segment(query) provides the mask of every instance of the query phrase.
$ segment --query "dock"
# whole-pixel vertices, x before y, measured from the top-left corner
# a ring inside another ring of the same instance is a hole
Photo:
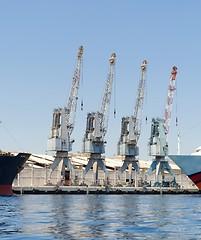
[[[155,181],[155,173],[151,174],[148,179],[146,186],[140,176],[134,170],[130,176],[127,170],[121,174],[120,179],[118,177],[119,170],[122,164],[122,160],[118,158],[106,158],[105,160],[108,173],[108,179],[105,178],[105,174],[100,168],[98,173],[99,179],[97,183],[94,182],[94,174],[93,169],[89,170],[85,177],[83,174],[83,166],[85,166],[87,162],[87,157],[78,154],[77,156],[72,157],[72,161],[75,167],[74,177],[69,174],[69,179],[61,179],[61,172],[59,168],[55,169],[52,173],[50,178],[49,178],[51,170],[50,167],[54,158],[47,155],[43,156],[34,154],[30,158],[23,170],[16,177],[13,182],[12,189],[15,194],[93,194],[200,194],[200,192],[193,182],[172,162],[170,164],[175,173],[176,177],[177,186],[171,185],[172,177],[168,172],[165,172],[165,184],[158,186],[154,185]],[[139,160],[139,166],[144,176],[144,174],[150,166],[150,162],[141,160]],[[163,179],[159,179],[161,183]]]
[[[165,194],[200,194],[201,192],[199,189],[191,188],[193,189],[185,189],[161,187],[126,187],[96,186],[50,186],[28,187],[15,187],[17,186],[13,187],[13,192],[16,194],[81,194],[85,195],[90,194],[122,194],[154,194],[158,195]]]

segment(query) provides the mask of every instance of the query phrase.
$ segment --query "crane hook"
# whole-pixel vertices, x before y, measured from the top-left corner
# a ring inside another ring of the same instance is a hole
[[[83,112],[83,99],[81,102],[81,109]]]

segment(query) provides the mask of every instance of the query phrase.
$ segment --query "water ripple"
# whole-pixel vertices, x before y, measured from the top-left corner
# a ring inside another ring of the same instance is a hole
[[[201,227],[201,216],[200,195],[136,195],[49,195],[45,196],[41,195],[21,195],[10,197],[0,197],[0,239],[83,239],[160,239],[189,240],[200,239]]]

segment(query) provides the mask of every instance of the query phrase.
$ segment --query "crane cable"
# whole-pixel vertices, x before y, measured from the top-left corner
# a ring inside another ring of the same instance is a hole
[[[114,113],[113,111],[114,115],[114,119],[116,116],[116,83],[115,79],[116,81],[116,76],[114,76],[114,84],[113,82],[114,86]],[[114,71],[114,75],[115,73],[117,71]]]
[[[177,90],[178,92],[177,87],[177,80],[176,83],[176,94],[175,92],[176,96],[176,101],[175,105],[176,105],[175,109],[176,113],[176,126],[178,126],[178,119],[177,114],[178,116],[177,109]]]
[[[9,135],[13,140],[17,146],[18,146],[21,151],[23,151],[23,149],[20,145],[12,134],[2,121],[0,121],[0,127],[2,125]]]
[[[81,68],[82,68],[81,75],[81,111],[83,111],[84,104],[83,101],[84,90],[83,87],[84,89],[83,78],[83,58],[81,64],[82,65]]]
[[[176,97],[175,101],[176,101],[175,105],[176,119],[176,127],[178,127],[178,105],[177,107],[178,101],[177,92],[178,90],[177,86],[177,82],[176,80],[176,84],[175,99]],[[177,138],[177,154],[179,155],[181,153],[181,149],[180,145],[181,141],[180,136],[180,131],[178,131]]]
[[[145,98],[146,112],[146,119],[145,117],[146,125],[147,125],[148,118],[147,117],[147,108],[148,110],[147,105],[147,91],[148,93],[147,88],[148,84],[147,83],[147,73],[146,71],[146,76],[145,89]]]

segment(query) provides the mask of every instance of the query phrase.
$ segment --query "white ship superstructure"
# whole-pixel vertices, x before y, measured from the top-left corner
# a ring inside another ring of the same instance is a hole
[[[199,146],[194,153],[187,155],[170,155],[169,158],[177,164],[181,169],[192,181],[201,191],[201,146]]]

